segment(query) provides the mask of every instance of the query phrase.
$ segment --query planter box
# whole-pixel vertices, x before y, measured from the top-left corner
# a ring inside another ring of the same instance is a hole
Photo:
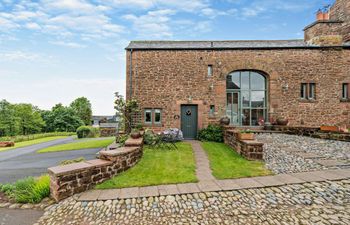
[[[322,126],[320,127],[321,131],[327,131],[338,132],[339,130],[340,129],[336,126]]]
[[[254,140],[254,133],[238,133],[238,136],[239,140]]]
[[[7,142],[0,142],[0,147],[12,147],[16,144],[15,143],[10,141],[5,141]]]

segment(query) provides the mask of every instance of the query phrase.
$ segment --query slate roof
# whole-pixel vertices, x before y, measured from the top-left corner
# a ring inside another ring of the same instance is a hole
[[[245,49],[268,48],[296,48],[311,47],[305,43],[302,39],[298,40],[263,40],[241,41],[131,41],[125,49]]]

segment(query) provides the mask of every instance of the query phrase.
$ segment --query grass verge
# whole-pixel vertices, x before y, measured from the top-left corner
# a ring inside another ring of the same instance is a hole
[[[103,148],[111,144],[115,139],[114,137],[110,137],[112,138],[102,139],[103,140],[97,139],[89,139],[85,140],[79,139],[81,140],[71,143],[63,144],[49,147],[44,149],[39,150],[38,153],[58,152],[61,151],[79,150],[84,149]]]
[[[13,147],[2,147],[0,148],[0,152],[3,151],[5,151],[15,149],[17,148],[29,146],[46,142],[60,139],[65,138],[67,138],[67,136],[51,136],[53,137],[48,137],[37,139],[32,140],[28,141],[18,142],[20,143],[15,143],[15,146]]]
[[[264,167],[264,163],[259,161],[249,161],[244,158],[237,153],[224,143],[206,142],[202,142],[202,147],[207,153],[208,157],[210,161],[210,166],[212,170],[214,176],[218,179],[222,179],[237,178],[246,177],[263,176],[272,174],[272,172],[268,170]]]
[[[101,184],[96,186],[97,189],[106,189],[130,187],[136,187],[153,185],[170,184],[179,183],[196,182],[197,180],[195,173],[195,162],[191,144],[182,142],[183,143],[177,143],[178,150],[160,149],[162,148],[155,149],[145,146],[144,150],[144,154],[141,160],[137,165],[130,169]]]

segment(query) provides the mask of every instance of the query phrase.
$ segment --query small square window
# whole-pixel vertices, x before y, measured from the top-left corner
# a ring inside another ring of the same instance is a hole
[[[349,84],[347,83],[343,83],[342,86],[342,99],[344,99],[348,100],[349,98]]]
[[[208,77],[211,77],[213,74],[213,66],[212,65],[208,65]]]
[[[160,124],[161,122],[161,109],[155,109],[154,112],[154,123]]]
[[[308,99],[315,99],[316,88],[314,87],[316,87],[315,83],[310,83],[309,86],[309,94]]]
[[[150,124],[148,123],[152,123],[152,110],[150,109],[145,109],[144,114],[144,122]]]
[[[301,90],[300,95],[301,99],[307,99],[307,84],[306,83],[302,83],[301,86]]]
[[[215,114],[215,105],[210,105],[210,109],[209,114],[210,116],[214,116]]]

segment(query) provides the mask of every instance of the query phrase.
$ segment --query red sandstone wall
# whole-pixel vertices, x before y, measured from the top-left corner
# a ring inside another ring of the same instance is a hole
[[[180,120],[173,117],[180,114],[180,105],[187,103],[188,97],[192,95],[193,103],[199,105],[199,127],[205,127],[210,122],[216,121],[225,114],[226,100],[226,75],[235,70],[249,69],[263,71],[269,75],[269,110],[272,117],[284,116],[290,120],[290,125],[302,125],[317,126],[323,124],[340,124],[345,123],[350,124],[350,102],[340,103],[341,87],[342,82],[350,82],[350,51],[342,49],[294,49],[284,50],[256,50],[188,51],[133,51],[133,96],[139,100],[143,108],[162,108],[162,128],[169,127],[180,127]],[[304,102],[300,100],[300,82],[316,82],[316,102]],[[208,119],[209,106],[214,104],[218,112],[216,118]],[[214,74],[212,78],[207,77],[207,64],[212,64],[214,68]],[[288,90],[282,91],[282,85],[288,85]],[[129,94],[129,82],[127,77],[127,90]],[[215,85],[214,90],[210,89],[211,84]],[[127,67],[127,76],[129,76],[129,67]]]

